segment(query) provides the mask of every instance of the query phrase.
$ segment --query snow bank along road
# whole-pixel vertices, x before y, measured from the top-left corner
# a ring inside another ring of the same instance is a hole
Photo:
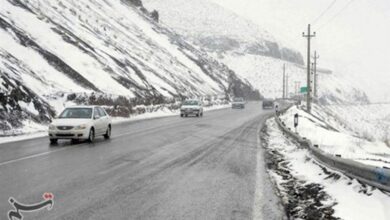
[[[54,194],[54,206],[52,210],[45,209],[31,213],[24,213],[25,219],[250,219],[254,216],[260,216],[265,219],[281,219],[282,211],[278,208],[277,201],[261,160],[257,164],[258,152],[258,136],[259,126],[264,123],[265,119],[273,111],[263,111],[260,103],[248,103],[246,110],[224,109],[205,113],[204,118],[192,118],[168,117],[120,124],[113,126],[113,138],[108,141],[99,138],[94,144],[83,143],[71,146],[68,142],[60,142],[58,146],[50,147],[47,138],[42,138],[0,145],[0,219],[6,219],[7,212],[13,208],[8,201],[9,197],[14,197],[19,203],[30,204],[41,202],[43,193],[50,192]]]

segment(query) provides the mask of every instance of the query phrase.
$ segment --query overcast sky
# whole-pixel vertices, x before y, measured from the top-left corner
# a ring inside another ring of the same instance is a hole
[[[315,23],[316,18],[335,0],[211,0],[252,21],[267,30],[286,45],[299,50],[306,55],[306,42],[301,33],[307,30],[307,24],[311,23],[317,35],[313,42],[313,47],[318,50],[320,56],[319,65],[332,69],[337,73],[349,78],[364,88],[372,97],[376,97],[376,101],[386,99],[390,102],[390,0],[384,0],[341,0],[337,0],[331,8]]]

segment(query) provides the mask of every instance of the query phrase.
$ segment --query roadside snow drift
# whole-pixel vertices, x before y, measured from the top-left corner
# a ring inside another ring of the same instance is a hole
[[[311,115],[293,105],[287,112],[281,116],[281,120],[294,131],[294,115],[299,114],[299,121],[297,129],[298,134],[312,141],[313,144],[318,144],[319,148],[330,154],[339,155],[344,158],[380,167],[390,167],[390,148],[384,142],[380,141],[370,140],[362,136],[359,137],[353,130],[349,130],[334,117],[323,110],[320,106],[314,105]]]
[[[357,220],[375,219],[376,220],[385,220],[390,219],[390,194],[381,191],[373,187],[367,186],[338,172],[327,168],[317,163],[310,153],[307,149],[298,147],[294,142],[284,136],[282,131],[278,127],[274,119],[267,120],[267,125],[262,136],[266,150],[267,164],[272,178],[276,184],[282,197],[282,201],[285,206],[287,214],[292,218],[297,219],[334,219]]]

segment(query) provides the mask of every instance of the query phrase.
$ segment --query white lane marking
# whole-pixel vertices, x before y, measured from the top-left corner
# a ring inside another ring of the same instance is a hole
[[[260,131],[262,124],[263,123],[259,123],[256,134],[257,138],[257,149],[256,164],[255,191],[255,195],[253,207],[253,219],[256,220],[262,220],[264,216],[263,215],[262,209],[264,204],[264,200],[261,189],[261,181],[262,175],[260,165],[262,157],[261,152],[262,154],[261,147],[260,135]]]
[[[75,146],[63,148],[56,150],[49,151],[31,155],[3,162],[0,163],[0,167],[1,166],[17,162],[25,160],[39,157],[47,155],[61,151],[67,150],[75,147],[76,146],[82,146],[80,145],[75,145]],[[144,132],[148,132],[161,128],[159,127],[152,128],[154,127],[145,130],[143,131],[138,131],[128,132],[120,134],[113,136],[113,138],[121,137],[127,135],[135,134]],[[170,125],[174,125],[177,123],[173,123],[171,124],[167,124]],[[224,110],[222,109],[215,109],[218,110]],[[179,123],[178,123],[176,124],[181,124]],[[195,123],[194,121],[193,123]],[[192,124],[191,122],[190,124]]]
[[[53,153],[66,150],[73,148],[77,146],[79,147],[84,145],[86,144],[80,144],[82,145],[68,146],[60,149],[44,152],[35,154],[23,157],[16,159],[11,160],[3,162],[0,163],[0,167],[1,166],[17,162],[25,160],[39,157],[51,154],[52,153]],[[116,138],[121,137],[127,135],[135,134],[144,132],[148,132],[149,130],[153,130],[157,128],[150,128],[152,129],[148,129],[145,131],[138,131],[128,132],[112,136],[112,138]]]
[[[23,157],[16,159],[11,160],[3,162],[0,163],[0,167],[1,166],[13,163],[20,161],[22,161],[28,159],[34,158],[47,155],[53,153],[61,151],[68,149],[70,148],[63,148],[61,149],[50,151],[45,152],[31,155]]]
[[[48,136],[47,131],[41,131],[36,133],[30,134],[21,135],[14,138],[6,137],[1,137],[0,140],[0,145],[22,141],[24,141],[42,138]],[[133,122],[140,122],[155,119],[160,119],[172,117],[179,115],[179,113],[175,113],[171,115],[157,116],[153,116],[149,118],[129,118],[128,120],[118,121],[113,121],[112,124],[115,125],[121,125],[129,123],[130,124]],[[205,112],[211,112],[221,110],[225,110],[231,107],[229,106],[231,105],[224,105],[223,107],[212,109],[204,109]]]
[[[17,162],[25,160],[39,157],[51,154],[52,153],[53,153],[70,149],[75,147],[76,146],[80,147],[81,146],[86,144],[82,144],[82,145],[69,146],[56,150],[49,151],[35,154],[23,157],[16,159],[11,160],[3,162],[0,163],[0,167],[1,166]],[[139,131],[132,132],[128,132],[120,134],[113,136],[113,138],[121,137],[127,135],[135,134],[141,132]]]
[[[284,213],[284,209],[278,196],[276,186],[267,170],[264,153],[265,150],[261,144],[260,134],[262,126],[266,123],[269,118],[265,117],[263,121],[259,125],[257,131],[257,145],[258,149],[257,154],[256,175],[255,186],[255,195],[253,206],[253,220],[259,220],[268,219],[267,216],[275,216],[275,220],[276,219],[288,220]]]

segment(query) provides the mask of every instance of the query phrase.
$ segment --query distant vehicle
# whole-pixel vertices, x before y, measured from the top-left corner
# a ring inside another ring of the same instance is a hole
[[[197,117],[203,116],[203,106],[201,101],[197,100],[187,100],[183,102],[180,111],[180,116],[183,117],[187,117],[190,115],[194,115]]]
[[[207,107],[212,106],[212,102],[210,100],[206,99],[205,100],[204,99],[202,103],[204,107]]]
[[[244,98],[240,97],[235,97],[237,98],[233,98],[232,104],[232,108],[234,109],[237,108],[244,109],[245,107],[246,102],[245,102]]]
[[[273,109],[274,107],[274,101],[272,100],[267,99],[263,101],[262,105],[263,109]]]
[[[75,106],[65,108],[61,114],[49,125],[49,138],[51,144],[56,144],[59,139],[69,139],[73,142],[80,140],[86,140],[90,142],[94,141],[95,137],[102,135],[105,139],[109,139],[111,135],[111,118],[102,107],[94,106]]]

